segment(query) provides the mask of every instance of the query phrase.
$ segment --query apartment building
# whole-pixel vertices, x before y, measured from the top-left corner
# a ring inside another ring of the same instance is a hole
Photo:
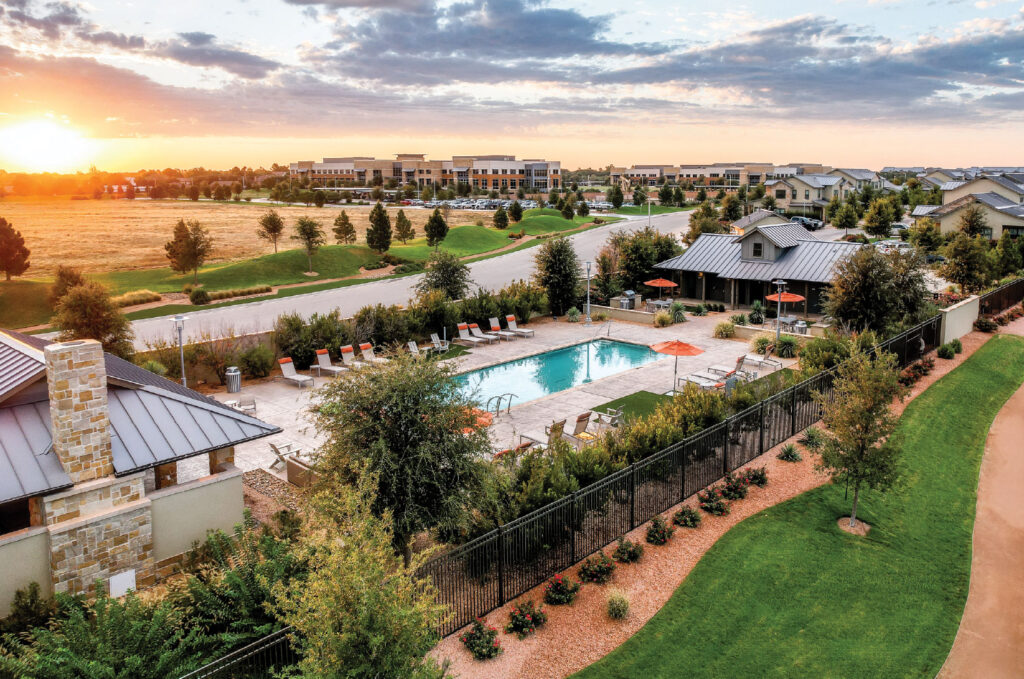
[[[964,208],[975,205],[981,209],[988,224],[987,232],[982,235],[997,241],[1005,231],[1015,238],[1024,235],[1024,173],[1018,172],[981,174],[972,178],[946,181],[940,186],[943,198],[942,205],[918,205],[911,215],[917,219],[927,217],[936,221],[943,235],[957,231],[960,216]]]
[[[519,160],[513,155],[477,155],[455,156],[450,160],[428,160],[424,154],[397,154],[393,161],[362,157],[323,158],[322,162],[306,161],[292,162],[289,167],[289,176],[294,179],[309,179],[312,184],[327,189],[338,189],[349,186],[365,187],[394,181],[401,185],[415,184],[421,187],[435,185],[443,187],[463,183],[475,188],[489,190],[514,190],[530,187],[544,191],[561,186],[561,162],[538,159]]]
[[[624,189],[634,185],[655,186],[665,183],[683,183],[690,182],[713,188],[735,188],[742,185],[753,186],[771,179],[807,173],[826,173],[829,167],[813,163],[793,163],[785,165],[777,165],[770,163],[743,162],[738,163],[689,164],[671,165],[634,165],[628,168],[609,165],[610,183],[623,185]]]
[[[833,197],[838,195],[841,200],[857,189],[840,175],[817,174],[795,174],[785,178],[772,179],[765,182],[766,195],[774,196],[777,209],[787,212],[795,212],[809,217],[822,218],[825,208]]]

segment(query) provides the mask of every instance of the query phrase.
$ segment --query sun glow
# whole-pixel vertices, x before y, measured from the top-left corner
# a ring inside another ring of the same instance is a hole
[[[12,125],[8,127],[0,129],[0,168],[28,171],[66,171],[82,169],[87,164],[94,149],[94,144],[91,140],[84,138],[80,132],[64,124],[59,124],[52,121],[41,120]]]

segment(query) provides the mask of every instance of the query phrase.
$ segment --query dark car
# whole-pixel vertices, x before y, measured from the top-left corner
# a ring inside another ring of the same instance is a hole
[[[791,223],[796,223],[811,231],[823,228],[824,224],[821,220],[800,216],[794,216],[790,218]]]

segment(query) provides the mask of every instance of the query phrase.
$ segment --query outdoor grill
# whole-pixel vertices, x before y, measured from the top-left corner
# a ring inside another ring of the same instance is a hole
[[[620,301],[620,309],[635,309],[635,299],[636,293],[632,290],[626,290],[621,294]]]

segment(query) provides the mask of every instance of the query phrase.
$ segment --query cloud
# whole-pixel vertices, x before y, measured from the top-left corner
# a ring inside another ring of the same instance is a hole
[[[65,2],[46,2],[42,7],[44,14],[37,15],[29,12],[29,2],[25,0],[8,0],[5,4],[10,8],[6,13],[7,20],[19,25],[40,31],[46,37],[52,39],[58,39],[66,28],[84,25],[85,21],[77,8]]]
[[[430,0],[284,0],[289,4],[300,6],[318,6],[328,9],[351,9],[355,8],[372,9],[391,9],[420,10],[426,8],[431,4]]]

